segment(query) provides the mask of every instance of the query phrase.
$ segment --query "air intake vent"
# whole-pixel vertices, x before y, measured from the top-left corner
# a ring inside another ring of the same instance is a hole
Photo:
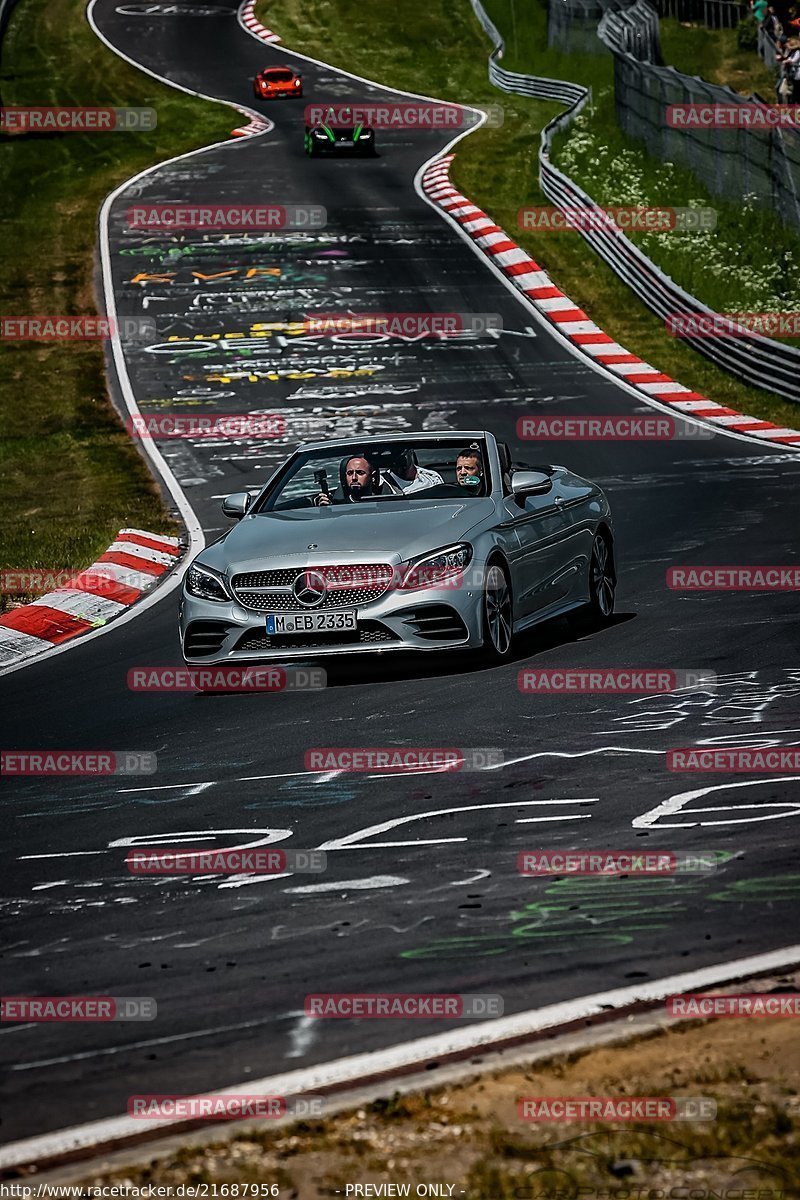
[[[438,641],[460,641],[468,639],[468,632],[459,614],[447,605],[441,604],[421,607],[403,616],[403,624],[407,625],[415,635],[425,640]]]
[[[221,622],[208,620],[200,620],[191,623],[187,630],[184,641],[184,651],[186,658],[200,658],[218,653],[231,627]]]

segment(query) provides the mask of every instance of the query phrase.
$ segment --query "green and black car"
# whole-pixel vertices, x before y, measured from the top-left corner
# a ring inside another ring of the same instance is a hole
[[[306,125],[304,144],[306,155],[313,156],[331,153],[337,155],[354,154],[362,156],[372,156],[376,154],[374,130],[365,124],[321,124],[314,126]]]

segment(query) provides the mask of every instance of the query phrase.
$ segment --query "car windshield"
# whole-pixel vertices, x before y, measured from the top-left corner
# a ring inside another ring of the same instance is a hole
[[[283,82],[287,82],[291,80],[293,76],[291,71],[283,69],[275,69],[271,70],[265,70],[264,75],[269,81]]]
[[[488,468],[472,477],[473,481],[468,487],[457,483],[456,459],[466,447],[462,439],[432,439],[387,443],[366,441],[362,446],[333,446],[320,450],[300,452],[287,463],[253,512],[267,512],[312,506],[321,494],[329,496],[333,506],[353,510],[346,469],[364,471],[363,464],[351,461],[366,459],[372,470],[365,494],[358,495],[361,503],[369,503],[372,511],[387,510],[398,504],[432,501],[471,503],[490,491]],[[486,463],[486,449],[484,440],[469,440],[476,447],[480,462]],[[359,483],[358,478],[351,476],[350,483]]]

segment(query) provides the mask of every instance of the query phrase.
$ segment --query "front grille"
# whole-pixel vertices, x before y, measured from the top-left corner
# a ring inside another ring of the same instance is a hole
[[[184,641],[184,652],[187,658],[196,658],[218,653],[231,627],[220,622],[208,620],[198,620],[190,624],[187,630]]]
[[[460,641],[468,638],[468,631],[461,617],[455,610],[444,604],[425,606],[403,615],[403,624],[407,625],[415,635],[425,640],[438,641]]]
[[[348,577],[357,579],[361,574],[370,581],[370,586],[336,587],[327,593],[322,603],[314,606],[304,606],[299,603],[291,589],[296,579],[304,573],[305,567],[238,574],[231,580],[231,588],[238,602],[248,609],[261,612],[282,611],[321,611],[362,606],[378,600],[385,594],[393,576],[393,568],[387,565],[356,564],[344,566],[307,568],[330,574],[346,572]]]
[[[245,633],[240,639],[235,648],[236,652],[251,652],[284,648],[289,649],[320,647],[327,644],[336,647],[350,645],[391,643],[400,640],[393,632],[381,623],[376,621],[360,622],[357,631],[273,637],[256,630]]]

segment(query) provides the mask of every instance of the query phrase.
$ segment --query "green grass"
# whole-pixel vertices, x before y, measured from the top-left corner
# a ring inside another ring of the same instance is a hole
[[[310,0],[301,6],[293,0],[259,0],[259,18],[281,34],[286,45],[389,85],[444,98],[504,106],[504,125],[500,128],[483,128],[460,143],[450,176],[457,186],[511,234],[591,318],[627,348],[692,389],[738,411],[797,428],[800,416],[796,406],[769,393],[742,384],[666,332],[663,325],[589,248],[577,232],[540,233],[518,229],[517,216],[520,206],[547,204],[538,186],[539,131],[562,106],[505,94],[490,86],[485,72],[489,43],[467,4],[453,7],[447,0],[405,0],[401,6],[370,8],[368,20],[355,0]],[[609,98],[612,78],[611,57],[561,54],[547,49],[544,0],[484,0],[485,6],[508,43],[502,66],[590,85],[597,100],[592,116],[615,152],[639,148],[618,132]],[[797,240],[767,214],[747,218],[746,229],[737,205],[722,206],[689,177],[680,184],[702,203],[718,209],[721,222],[729,220],[748,253],[796,254]],[[662,194],[659,203],[683,204],[679,188],[671,188],[668,202]],[[695,277],[700,253],[688,255]],[[647,160],[654,172],[661,166],[654,160]],[[592,195],[592,178],[584,182]]]
[[[672,18],[661,19],[661,48],[664,61],[676,65],[685,74],[692,76],[696,75],[713,83],[725,85],[746,96],[756,92],[769,101],[774,101],[775,72],[764,64],[756,52],[738,48],[736,29],[711,29],[695,24],[684,24]]]
[[[149,106],[157,109],[158,127],[149,133],[102,133],[0,138],[0,262],[3,314],[86,315],[97,311],[92,282],[98,210],[105,196],[117,185],[150,164],[227,137],[237,118],[228,108],[196,100],[160,84],[125,63],[98,41],[85,19],[83,5],[70,0],[20,0],[4,42],[0,86],[4,104]],[[158,488],[111,406],[106,386],[102,345],[98,342],[47,343],[0,343],[0,403],[4,415],[0,448],[0,566],[75,569],[94,561],[124,525],[174,533],[179,527],[163,506]]]

